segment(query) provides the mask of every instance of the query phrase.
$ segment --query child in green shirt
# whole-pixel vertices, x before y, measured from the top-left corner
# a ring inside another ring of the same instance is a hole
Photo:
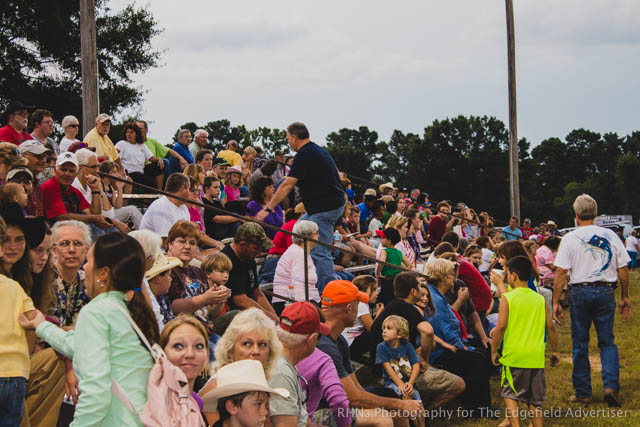
[[[399,267],[412,268],[410,261],[404,256],[400,250],[395,248],[395,245],[399,243],[401,239],[399,232],[393,228],[387,228],[383,231],[378,230],[376,233],[381,239],[381,244],[383,248],[378,258],[381,261],[395,265]],[[393,281],[396,275],[400,273],[402,270],[377,263],[376,270],[376,276],[380,284],[380,288],[379,301],[386,305],[390,301],[394,298],[394,292]]]
[[[492,342],[492,362],[497,366],[502,365],[501,394],[505,401],[506,419],[504,425],[508,423],[514,427],[519,427],[518,400],[528,405],[532,426],[537,427],[543,425],[541,408],[545,401],[546,388],[544,375],[545,355],[545,329],[550,339],[553,351],[551,358],[551,367],[558,365],[558,336],[550,315],[550,311],[542,296],[529,288],[527,283],[533,274],[533,266],[529,258],[524,256],[518,256],[509,260],[505,267],[505,275],[513,290],[502,295],[500,302],[499,315]],[[502,354],[497,353],[502,342],[503,343]]]

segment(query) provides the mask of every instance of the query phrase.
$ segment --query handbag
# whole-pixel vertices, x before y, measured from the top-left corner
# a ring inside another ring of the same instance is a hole
[[[138,412],[124,390],[115,379],[111,378],[112,382],[111,391],[126,407],[139,417],[143,426],[148,427],[163,427],[167,426],[184,427],[207,427],[197,404],[190,394],[187,378],[180,368],[172,364],[167,358],[161,347],[157,344],[151,346],[145,336],[131,317],[128,311],[118,304],[109,302],[109,304],[119,309],[127,319],[140,339],[151,354],[155,362],[150,372],[147,387],[147,401],[142,412]]]

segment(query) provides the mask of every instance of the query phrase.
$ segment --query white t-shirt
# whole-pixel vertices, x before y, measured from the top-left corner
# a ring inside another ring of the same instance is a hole
[[[485,248],[482,248],[482,262],[479,268],[479,272],[484,272],[488,271],[490,264],[491,261],[494,255],[494,252],[489,249]]]
[[[127,141],[121,140],[114,146],[119,153],[121,163],[128,173],[136,172],[143,173],[145,162],[154,156],[146,145],[147,144],[132,144]]]
[[[358,310],[357,317],[354,323],[354,326],[346,328],[343,330],[342,334],[350,346],[355,339],[362,334],[365,330],[364,326],[362,322],[361,317],[367,314],[371,315],[368,304],[362,303],[364,302],[359,302],[358,306]]]
[[[65,136],[61,140],[59,145],[60,149],[60,153],[66,152],[73,143],[77,141],[79,142],[77,139],[75,140],[70,139]]]
[[[179,221],[189,221],[190,217],[188,209],[186,205],[177,206],[169,200],[166,196],[162,196],[151,204],[143,216],[139,229],[145,229],[153,231],[157,233],[162,237],[167,237],[169,231],[174,224]]]
[[[84,189],[78,178],[76,177],[72,183],[72,187],[76,188],[84,197],[86,201],[90,204],[91,204],[92,198],[92,192],[91,188],[87,185],[88,186]]]
[[[376,232],[378,230],[383,230],[383,223],[378,219],[374,217],[370,221],[368,230],[372,232],[372,237],[377,237]]]
[[[638,250],[638,240],[635,236],[629,235],[626,240],[626,249],[629,251],[633,252],[637,252]]]
[[[631,260],[618,236],[611,230],[593,225],[579,227],[564,236],[561,241],[554,263],[555,266],[569,271],[570,277],[570,283],[594,282],[599,281],[612,283],[617,281],[617,269],[623,267]]]

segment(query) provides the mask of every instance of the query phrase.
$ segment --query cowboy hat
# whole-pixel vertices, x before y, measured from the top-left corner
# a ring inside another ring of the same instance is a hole
[[[224,366],[218,370],[216,375],[217,387],[206,394],[202,396],[205,412],[216,412],[218,400],[227,397],[246,392],[259,391],[278,394],[280,397],[288,398],[290,394],[288,390],[283,388],[271,388],[267,383],[262,363],[256,360],[249,359],[245,359]]]
[[[150,269],[146,271],[144,277],[149,281],[159,274],[178,266],[182,267],[183,263],[179,258],[175,257],[166,257],[161,251],[156,255],[153,266]]]

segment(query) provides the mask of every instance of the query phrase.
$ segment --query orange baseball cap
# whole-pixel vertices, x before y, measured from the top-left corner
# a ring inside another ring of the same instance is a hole
[[[365,293],[360,291],[351,281],[345,280],[335,280],[327,283],[322,293],[321,300],[323,306],[334,306],[358,300],[364,303],[368,303],[370,297]]]

